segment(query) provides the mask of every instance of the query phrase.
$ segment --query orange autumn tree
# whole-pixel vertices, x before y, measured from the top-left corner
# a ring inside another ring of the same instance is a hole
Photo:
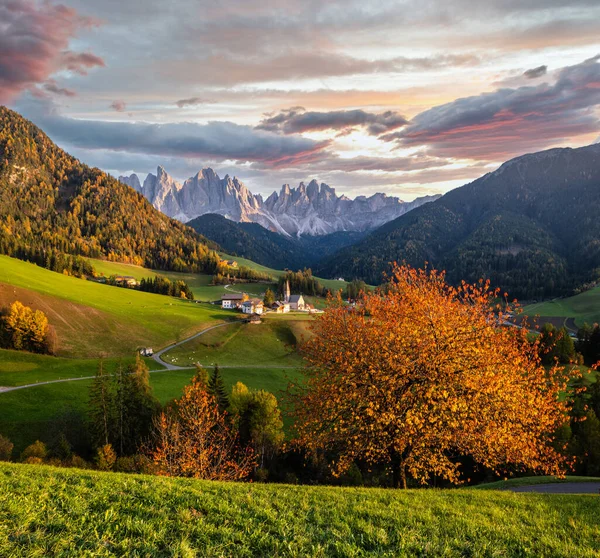
[[[171,408],[161,414],[156,421],[156,443],[150,453],[158,474],[166,476],[178,476],[217,480],[237,481],[247,479],[255,467],[254,455],[250,448],[244,449],[239,447],[237,432],[229,427],[226,418],[226,413],[220,411],[216,398],[208,392],[207,377],[205,370],[200,370],[192,379],[191,384],[185,387],[183,395]]]
[[[567,420],[569,403],[558,399],[573,372],[556,366],[548,370],[541,365],[536,344],[528,342],[526,330],[503,326],[506,316],[492,305],[495,294],[486,283],[453,287],[445,283],[444,273],[394,265],[388,292],[363,292],[362,302],[354,309],[343,305],[339,297],[313,325],[313,336],[301,346],[307,363],[306,382],[293,393],[296,440],[311,453],[330,451],[337,456],[332,465],[334,474],[341,474],[356,460],[389,465],[395,486],[405,486],[408,475],[424,484],[433,474],[458,484],[462,480],[456,457],[469,455],[477,462],[498,472],[517,468],[562,475],[568,460],[551,446],[552,433]]]

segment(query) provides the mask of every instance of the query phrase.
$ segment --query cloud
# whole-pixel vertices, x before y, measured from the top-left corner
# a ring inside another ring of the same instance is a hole
[[[230,122],[217,121],[201,124],[189,122],[157,124],[141,122],[125,122],[101,121],[70,118],[59,114],[55,108],[47,103],[32,102],[22,106],[22,112],[61,145],[76,146],[81,149],[97,149],[142,154],[150,154],[158,157],[169,156],[203,159],[211,159],[217,161],[260,162],[272,168],[282,168],[289,165],[309,163],[328,146],[329,142],[319,142],[298,136],[285,136]]]
[[[65,50],[70,40],[80,31],[96,24],[93,19],[81,16],[73,9],[60,5],[54,5],[48,2],[37,3],[32,0],[0,0],[0,102],[5,103],[15,98],[23,91],[37,84],[46,82],[51,75],[62,68],[75,54]],[[84,63],[80,61],[79,68]]]
[[[303,107],[293,107],[272,115],[267,115],[256,128],[288,134],[327,130],[346,130],[356,127],[364,127],[370,135],[378,135],[405,126],[409,122],[396,111],[388,111],[377,114],[358,109],[354,110],[319,112],[306,112]]]
[[[186,59],[174,61],[166,64],[162,61],[156,63],[155,71],[159,72],[167,79],[182,82],[196,83],[199,75],[210,75],[211,86],[232,86],[241,84],[260,83],[294,79],[303,79],[389,73],[427,72],[457,66],[471,66],[479,63],[480,59],[473,54],[439,55],[428,57],[398,57],[390,59],[369,60],[338,53],[313,51],[305,49],[279,55],[241,56],[218,53],[199,58],[195,55]]]
[[[526,70],[523,74],[523,76],[529,79],[535,79],[540,77],[546,74],[547,72],[547,66],[545,65],[541,65],[541,66],[534,68]]]
[[[88,70],[94,67],[104,67],[105,64],[103,59],[89,52],[78,53],[67,50],[61,53],[60,62],[61,67],[68,70],[81,75],[88,75]]]
[[[431,108],[415,116],[409,125],[400,131],[385,135],[382,139],[398,142],[399,146],[428,146],[430,153],[440,156],[498,160],[517,154],[539,149],[572,138],[597,131],[600,126],[600,121],[596,109],[600,104],[600,55],[581,63],[558,71],[555,83],[515,88],[504,88],[477,96],[458,99],[449,103]]]
[[[193,97],[179,100],[175,103],[179,108],[183,108],[187,106],[196,106],[202,104],[211,104],[216,102],[211,100],[210,100],[199,97]]]
[[[59,87],[56,81],[52,79],[50,79],[43,84],[43,89],[54,94],[69,97],[76,97],[76,92],[72,90],[67,88],[63,88]]]
[[[121,100],[116,100],[111,103],[110,108],[118,112],[124,112],[126,109],[126,105],[125,101]]]

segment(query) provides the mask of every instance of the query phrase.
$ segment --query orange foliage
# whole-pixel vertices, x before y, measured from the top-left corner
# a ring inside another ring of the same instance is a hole
[[[335,474],[341,474],[357,459],[373,464],[384,463],[392,469],[395,486],[406,485],[407,474],[424,483],[434,474],[457,484],[462,481],[456,457],[470,455],[477,462],[498,472],[519,468],[553,474],[563,474],[568,460],[551,447],[552,433],[567,420],[569,402],[558,400],[574,371],[556,366],[548,370],[541,365],[536,344],[528,341],[526,330],[503,326],[507,316],[493,306],[494,293],[484,281],[474,286],[463,283],[458,289],[447,285],[443,273],[395,265],[388,293],[364,293],[360,304],[352,309],[343,305],[340,299],[334,301],[313,327],[314,335],[301,347],[307,362],[305,386],[295,388],[294,413],[297,441],[311,453],[331,449],[337,456],[332,468]]]
[[[239,447],[237,432],[230,428],[223,413],[219,411],[217,400],[207,391],[206,374],[199,373],[192,380],[191,384],[185,387],[183,395],[169,412],[162,412],[156,423],[157,436],[156,445],[150,453],[158,474],[166,476],[180,476],[216,480],[236,481],[248,478],[255,466],[254,454],[250,449],[243,450]]]

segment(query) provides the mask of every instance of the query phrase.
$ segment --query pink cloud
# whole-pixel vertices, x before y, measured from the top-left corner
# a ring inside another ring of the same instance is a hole
[[[97,24],[96,20],[79,15],[76,10],[59,4],[55,5],[48,2],[38,3],[31,0],[5,0],[0,3],[0,102],[7,102],[15,98],[23,91],[35,85],[46,82],[53,73],[65,67],[78,71],[104,63],[101,59],[85,52],[82,59],[78,55],[67,50],[70,39],[81,30]]]
[[[124,112],[126,109],[126,105],[125,101],[121,100],[116,100],[111,103],[110,108],[118,112]]]

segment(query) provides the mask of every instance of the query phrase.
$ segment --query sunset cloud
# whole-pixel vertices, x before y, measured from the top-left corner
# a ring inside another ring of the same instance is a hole
[[[290,165],[307,164],[316,158],[328,146],[330,142],[319,142],[298,136],[285,136],[227,122],[210,122],[206,124],[197,124],[192,122],[159,124],[140,122],[121,122],[75,119],[63,116],[51,105],[35,104],[30,105],[26,115],[38,122],[51,137],[64,144],[75,145],[82,149],[96,149],[120,151],[136,154],[154,155],[158,159],[163,156],[174,156],[186,158],[209,158],[216,161],[260,162],[269,167],[280,168]]]
[[[60,69],[87,68],[104,64],[99,57],[79,59],[77,54],[67,50],[70,40],[83,29],[87,29],[96,24],[95,20],[82,16],[74,9],[61,5],[54,5],[48,2],[37,3],[32,0],[0,0],[0,102],[7,102],[19,95],[22,91],[35,85],[46,82],[50,76]],[[90,53],[85,57],[93,57]]]
[[[364,127],[370,135],[379,135],[409,124],[405,117],[394,111],[387,111],[379,114],[367,112],[363,110],[355,110],[320,112],[307,111],[302,107],[294,107],[272,115],[267,115],[256,128],[260,129],[291,134],[313,131],[350,129],[356,127]]]
[[[558,74],[554,85],[544,84],[513,89],[506,88],[472,97],[458,99],[452,102],[432,108],[412,118],[410,125],[398,132],[383,136],[387,141],[397,141],[400,146],[428,146],[430,152],[438,156],[471,158],[476,159],[501,159],[541,148],[570,137],[593,133],[600,128],[600,118],[596,109],[600,104],[600,55],[579,64],[562,69]]]
[[[110,104],[110,108],[117,112],[123,112],[126,110],[127,106],[124,100],[115,100]]]

